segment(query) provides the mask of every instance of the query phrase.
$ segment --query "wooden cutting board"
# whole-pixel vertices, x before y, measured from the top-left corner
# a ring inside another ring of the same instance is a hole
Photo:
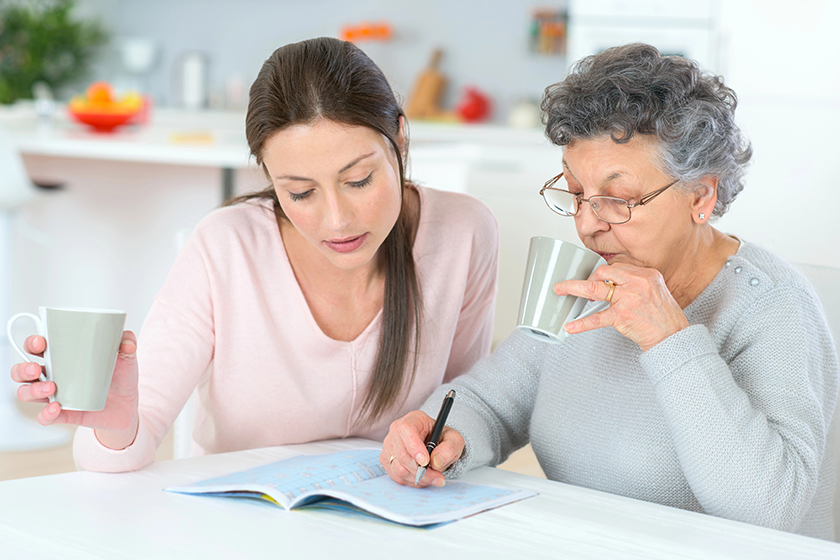
[[[436,49],[433,53],[428,67],[419,74],[406,106],[406,113],[409,118],[430,118],[438,116],[443,112],[440,106],[440,100],[446,85],[446,78],[439,70],[439,66],[442,55],[442,49]]]

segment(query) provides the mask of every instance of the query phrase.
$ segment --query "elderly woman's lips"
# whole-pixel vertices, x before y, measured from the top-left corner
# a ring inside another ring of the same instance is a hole
[[[345,253],[353,251],[359,248],[367,238],[368,233],[355,237],[338,240],[334,240],[324,241],[324,244],[334,251],[341,253]]]
[[[614,253],[606,253],[598,251],[595,252],[598,254],[608,262],[613,258],[617,255]]]

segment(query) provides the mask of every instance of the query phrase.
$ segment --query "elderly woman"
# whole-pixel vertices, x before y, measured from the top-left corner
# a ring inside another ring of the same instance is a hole
[[[820,304],[809,284],[793,268],[763,248],[717,230],[708,222],[724,213],[743,186],[742,178],[752,150],[733,121],[735,93],[687,59],[663,56],[651,46],[634,43],[582,59],[564,80],[547,88],[542,105],[548,138],[563,148],[562,172],[540,191],[550,209],[564,216],[573,216],[581,241],[608,261],[586,280],[557,283],[555,292],[611,302],[609,309],[567,324],[570,337],[562,344],[541,343],[516,331],[470,372],[435,391],[423,407],[392,424],[380,458],[394,480],[413,485],[418,466],[431,462],[419,485],[444,485],[444,479],[482,465],[495,465],[530,441],[545,473],[551,479],[675,507],[822,538],[832,538],[831,499],[833,460],[827,437],[838,392],[838,361]],[[446,430],[430,458],[423,446],[444,394],[452,388],[458,393]]]

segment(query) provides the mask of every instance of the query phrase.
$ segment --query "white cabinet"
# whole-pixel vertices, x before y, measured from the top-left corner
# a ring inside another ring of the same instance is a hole
[[[636,42],[644,42],[654,45],[664,54],[680,55],[696,60],[709,70],[718,66],[717,56],[716,0],[641,0],[629,2],[622,0],[570,1],[569,8],[568,61],[572,63],[585,56],[600,52],[610,47]]]

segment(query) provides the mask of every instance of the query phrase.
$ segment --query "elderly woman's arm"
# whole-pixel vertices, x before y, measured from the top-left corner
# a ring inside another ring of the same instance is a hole
[[[697,500],[708,514],[794,532],[810,506],[816,492],[823,491],[818,484],[838,388],[837,358],[816,298],[809,290],[783,285],[764,292],[745,309],[731,331],[717,341],[704,325],[694,325],[672,336],[642,355],[642,364],[649,375],[668,424],[684,474]]]
[[[381,462],[395,481],[405,484],[412,484],[416,463],[413,458],[417,452],[425,454],[422,441],[430,430],[445,395],[451,389],[456,390],[456,397],[446,425],[460,434],[465,444],[462,455],[446,472],[446,477],[455,477],[466,471],[480,466],[497,464],[505,460],[508,455],[528,442],[531,413],[536,399],[540,372],[546,346],[515,331],[491,355],[478,362],[469,372],[438,388],[426,401],[421,411],[426,414],[412,413],[392,424],[391,429],[383,444]],[[449,450],[452,440],[446,433],[435,451]],[[439,474],[426,474],[422,486],[430,484]],[[461,442],[456,436],[455,440],[459,446]],[[394,462],[388,459],[395,455]]]

